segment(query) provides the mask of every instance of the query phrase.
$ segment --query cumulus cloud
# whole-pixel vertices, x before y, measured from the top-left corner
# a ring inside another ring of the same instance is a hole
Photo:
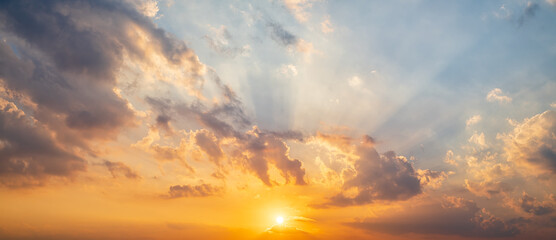
[[[504,95],[503,94],[502,90],[498,88],[496,88],[492,90],[487,94],[486,99],[487,101],[492,102],[508,103],[512,101],[512,98],[509,97]]]
[[[197,185],[176,185],[169,187],[168,198],[172,198],[193,197],[205,197],[217,195],[224,193],[224,189],[210,184],[203,184]]]
[[[29,185],[40,185],[41,183],[32,180],[41,180],[47,176],[60,176],[65,177],[73,175],[76,172],[86,170],[86,163],[78,156],[57,143],[48,129],[31,117],[27,115],[12,102],[0,98],[0,183],[13,187],[17,187]]]
[[[505,143],[505,149],[508,156],[508,161],[513,162],[520,166],[534,171],[526,171],[530,174],[536,174],[547,173],[556,174],[556,112],[549,110],[525,120],[519,124],[509,134],[501,136]]]
[[[511,237],[516,235],[521,231],[515,226],[505,222],[501,219],[494,216],[484,209],[479,208],[475,202],[456,197],[448,196],[444,196],[441,202],[424,203],[413,207],[406,208],[402,211],[395,212],[378,218],[370,218],[357,222],[348,223],[348,225],[357,228],[373,231],[383,232],[391,234],[406,234],[411,233],[426,234],[456,235],[468,237]]]
[[[270,132],[261,131],[256,126],[246,134],[246,141],[237,142],[241,149],[247,150],[247,152],[235,156],[245,160],[249,170],[253,171],[265,184],[269,186],[273,185],[269,176],[269,162],[276,166],[282,175],[286,179],[286,183],[290,182],[290,178],[293,178],[296,185],[304,185],[308,183],[304,180],[305,174],[305,170],[302,166],[302,162],[297,159],[292,159],[289,155],[289,147],[284,143],[284,138],[279,135]],[[297,134],[293,134],[292,137],[298,136]]]
[[[428,170],[416,170],[413,166],[405,157],[396,155],[394,152],[390,151],[383,154],[379,154],[374,147],[374,139],[368,136],[363,137],[361,143],[355,146],[347,145],[351,142],[348,137],[333,136],[321,134],[324,140],[343,148],[345,152],[353,151],[353,155],[357,158],[353,165],[353,174],[345,179],[342,188],[342,192],[334,196],[330,197],[327,203],[314,205],[317,207],[340,206],[361,205],[371,203],[378,200],[393,201],[406,200],[421,193],[424,185],[431,184],[438,184],[437,179],[447,177],[444,173]]]
[[[481,132],[480,134],[476,132],[474,132],[474,133],[468,140],[468,142],[473,143],[481,147],[486,147],[487,145],[485,139],[484,133]]]

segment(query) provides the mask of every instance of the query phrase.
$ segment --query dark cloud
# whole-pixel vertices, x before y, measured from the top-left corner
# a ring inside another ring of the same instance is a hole
[[[456,235],[468,237],[511,237],[517,235],[521,231],[516,227],[509,224],[480,208],[473,202],[459,198],[447,197],[440,203],[429,203],[411,207],[400,212],[390,213],[379,218],[366,219],[358,222],[347,223],[348,226],[367,230],[373,232],[383,232],[396,235],[409,233],[426,234]]]
[[[33,106],[32,117],[53,132],[52,142],[54,146],[61,144],[69,149],[82,150],[94,157],[94,149],[90,149],[92,140],[114,140],[120,130],[135,125],[135,114],[127,102],[114,89],[117,85],[119,72],[125,64],[125,59],[144,65],[151,65],[151,54],[159,54],[186,74],[179,79],[193,92],[190,97],[195,98],[189,103],[177,103],[161,98],[147,96],[146,101],[155,113],[152,127],[165,130],[167,134],[172,134],[172,122],[181,117],[194,120],[198,127],[208,130],[196,136],[196,144],[218,165],[224,154],[219,145],[222,138],[236,139],[236,148],[250,152],[245,156],[239,151],[232,154],[240,160],[234,162],[253,172],[267,185],[274,185],[268,178],[269,163],[276,166],[286,180],[295,179],[295,184],[306,184],[301,161],[288,157],[288,148],[284,141],[291,139],[299,140],[303,137],[294,131],[286,132],[257,131],[251,134],[247,133],[252,125],[245,113],[238,97],[218,76],[212,69],[205,67],[184,43],[156,26],[150,18],[138,12],[133,5],[118,1],[91,0],[63,1],[1,1],[0,6],[0,31],[10,41],[0,43],[1,64],[0,76],[6,89],[25,96]],[[185,160],[185,147],[176,148],[154,145],[150,149],[158,160],[179,159],[193,172]],[[281,44],[290,45],[298,42],[297,38],[276,23],[269,23],[273,38]],[[218,89],[220,100],[209,106],[204,105],[202,93],[205,80]],[[141,40],[141,36],[148,38],[148,50]],[[53,161],[45,156],[36,161]],[[230,39],[229,33],[223,32],[223,38]]]
[[[220,167],[220,160],[225,154],[220,145],[220,139],[227,138],[236,140],[232,151],[228,153],[233,160],[233,167],[245,168],[254,174],[265,184],[269,186],[277,184],[269,178],[269,164],[275,165],[285,179],[286,183],[290,183],[290,178],[294,179],[294,184],[303,185],[307,183],[304,178],[305,174],[301,161],[297,159],[292,159],[289,155],[289,149],[284,141],[289,140],[303,140],[303,135],[295,131],[285,131],[281,132],[260,130],[256,127],[248,131],[244,128],[251,123],[244,114],[241,103],[230,89],[222,85],[222,89],[226,100],[224,103],[207,107],[198,102],[190,104],[181,103],[176,104],[166,99],[146,98],[147,102],[157,111],[176,114],[187,119],[195,119],[200,126],[206,129],[196,133],[195,138],[196,144]]]
[[[35,131],[28,127],[10,127],[10,131],[3,131],[0,136],[10,147],[3,150],[5,155],[2,159],[3,172],[16,172],[33,176],[39,174],[66,176],[72,172],[86,169],[81,158],[61,148],[80,149],[94,156],[89,143],[95,139],[108,140],[114,139],[121,129],[135,124],[135,114],[128,106],[128,102],[114,91],[118,74],[124,63],[124,59],[146,64],[151,61],[150,54],[157,54],[187,72],[187,76],[181,78],[192,89],[197,89],[202,83],[202,74],[204,67],[193,52],[182,42],[156,26],[150,18],[138,12],[134,6],[122,1],[86,0],[70,1],[9,1],[0,1],[0,35],[4,38],[0,43],[0,76],[2,87],[22,98],[18,99],[8,99],[18,105],[23,104],[19,100],[26,99],[25,105],[32,111],[25,111],[38,122]],[[159,115],[157,125],[169,129],[170,115]],[[35,146],[34,150],[27,150],[25,160],[18,156],[25,146]],[[148,50],[137,40],[145,36],[149,39]],[[42,125],[53,133],[47,134],[38,128]],[[13,124],[9,119],[3,125]],[[36,138],[31,137],[33,130]]]
[[[170,187],[168,194],[169,198],[192,197],[204,197],[222,194],[224,192],[223,188],[211,185],[212,184],[202,184],[198,185],[175,185]]]
[[[297,44],[299,40],[296,36],[291,33],[283,28],[283,26],[276,22],[270,21],[267,24],[270,30],[271,38],[279,44],[283,45],[284,46],[289,46]]]
[[[305,169],[302,168],[302,163],[297,159],[290,158],[288,146],[285,144],[284,139],[271,133],[262,131],[255,127],[246,135],[247,140],[239,143],[241,147],[249,152],[250,154],[241,156],[246,160],[249,167],[265,184],[269,186],[273,185],[269,179],[268,166],[270,162],[275,165],[281,173],[282,176],[286,179],[286,183],[290,182],[290,177],[294,177],[296,185],[304,185],[308,183],[304,180],[305,173]]]
[[[110,171],[111,175],[115,178],[122,176],[123,176],[130,179],[139,179],[141,178],[139,174],[138,174],[125,164],[121,162],[114,162],[106,160],[102,164]]]
[[[43,127],[40,123],[36,123],[13,103],[0,98],[0,183],[13,187],[32,185],[37,185],[31,181],[27,181],[27,177],[41,179],[48,175],[67,177],[78,171],[85,171],[86,165],[82,159],[71,152],[66,150],[55,141],[49,131]]]
[[[359,205],[371,203],[377,200],[385,200],[390,201],[405,200],[421,193],[422,189],[421,180],[419,175],[414,169],[411,163],[406,160],[403,156],[398,156],[393,152],[388,152],[382,155],[375,150],[372,143],[367,140],[357,147],[356,152],[359,159],[355,161],[354,167],[356,172],[355,176],[345,181],[342,192],[330,198],[328,203],[322,206],[342,206]],[[352,196],[346,196],[346,192],[355,189],[356,194]]]
[[[518,26],[522,26],[525,22],[526,21],[534,17],[536,13],[540,8],[539,4],[534,2],[528,2],[527,5],[523,11],[523,13],[517,18]]]
[[[520,206],[523,211],[534,214],[535,215],[545,215],[554,212],[554,207],[552,204],[548,203],[543,203],[539,202],[536,198],[530,196],[525,193],[524,193],[520,201]]]
[[[170,126],[171,117],[170,117],[166,115],[158,115],[156,119],[156,126],[161,129],[165,130],[167,134],[172,134],[173,132],[171,125]]]
[[[211,132],[205,131],[200,131],[195,134],[195,141],[198,146],[208,155],[210,159],[218,165],[220,165],[220,161],[224,154],[218,142],[218,141]]]

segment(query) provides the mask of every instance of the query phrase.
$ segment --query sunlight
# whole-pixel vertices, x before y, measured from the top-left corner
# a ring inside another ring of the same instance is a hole
[[[278,216],[276,219],[276,221],[278,224],[282,224],[284,222],[284,218],[282,216]]]

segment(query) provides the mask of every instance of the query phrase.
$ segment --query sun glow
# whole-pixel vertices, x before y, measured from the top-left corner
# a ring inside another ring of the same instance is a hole
[[[282,224],[284,222],[284,218],[282,216],[278,216],[276,219],[276,221],[278,224]]]

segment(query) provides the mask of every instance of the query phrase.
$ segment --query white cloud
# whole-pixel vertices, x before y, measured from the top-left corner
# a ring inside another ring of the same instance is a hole
[[[159,11],[158,2],[159,1],[153,0],[141,0],[137,1],[126,1],[135,6],[138,11],[148,17],[153,18],[158,18],[161,16],[157,16]]]
[[[503,94],[502,90],[498,88],[495,88],[488,93],[486,97],[487,101],[492,102],[497,101],[501,103],[507,103],[512,101],[512,98],[509,97],[504,95]]]
[[[357,76],[354,76],[348,80],[348,82],[349,86],[353,87],[357,87],[361,85],[362,84],[362,80]]]
[[[469,127],[472,125],[473,125],[481,121],[482,119],[483,118],[479,115],[475,115],[471,117],[466,121],[466,126]]]
[[[546,0],[546,2],[554,6],[555,4],[556,6],[556,0]]]

